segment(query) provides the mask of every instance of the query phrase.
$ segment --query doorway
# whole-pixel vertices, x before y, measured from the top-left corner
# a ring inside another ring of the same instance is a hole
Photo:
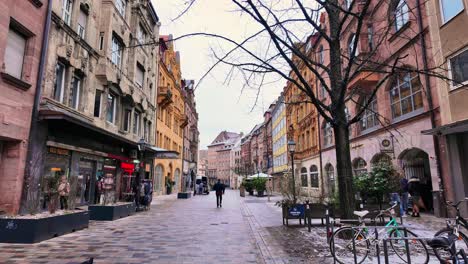
[[[96,161],[88,160],[84,159],[80,159],[79,165],[79,169],[77,183],[77,188],[76,199],[75,201],[77,205],[85,205],[92,204],[95,200],[95,187]]]

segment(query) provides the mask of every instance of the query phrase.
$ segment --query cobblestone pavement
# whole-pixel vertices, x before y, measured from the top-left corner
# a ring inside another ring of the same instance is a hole
[[[215,208],[216,201],[213,193],[208,196],[196,196],[186,200],[178,200],[173,196],[157,198],[151,210],[133,216],[110,222],[98,222],[92,221],[87,229],[32,245],[6,244],[0,244],[0,263],[18,263],[22,264],[33,263],[61,264],[68,263],[80,263],[91,257],[95,257],[95,263],[101,264],[136,263],[263,263],[262,257],[253,237],[249,224],[241,211],[239,193],[227,190],[223,203],[223,208]]]

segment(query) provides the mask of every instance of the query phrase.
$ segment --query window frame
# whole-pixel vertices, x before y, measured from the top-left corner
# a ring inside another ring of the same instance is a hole
[[[127,1],[125,0],[115,0],[115,6],[119,14],[124,18],[125,18],[127,5]]]
[[[460,1],[462,5],[462,8],[452,16],[451,17],[447,19],[445,17],[444,10],[444,6],[443,2],[446,0],[439,0],[440,12],[442,21],[442,25],[444,25],[451,21],[453,19],[465,10],[465,5],[463,0],[458,0],[456,1]],[[454,0],[450,0],[452,1]]]
[[[359,157],[355,159],[352,165],[353,175],[356,177],[368,172],[367,167],[367,163],[363,158]],[[363,165],[365,166],[362,166]]]
[[[67,25],[70,26],[71,24],[72,16],[73,12],[73,8],[74,0],[62,0],[62,18]],[[67,10],[67,4],[69,4],[69,9],[71,10]]]
[[[115,125],[116,121],[117,103],[117,96],[111,93],[109,93],[107,94],[106,107],[107,111],[106,116],[106,122]],[[112,103],[112,118],[111,122],[108,118],[109,118],[109,97],[111,97],[113,98]]]
[[[135,110],[133,116],[133,125],[132,130],[133,134],[134,134],[138,136],[140,135],[140,122],[141,116],[140,112],[139,112]]]
[[[143,88],[144,87],[145,71],[144,67],[139,63],[137,61],[136,65],[135,76],[135,82],[139,88]],[[138,78],[140,71],[141,73],[141,83],[139,82],[139,78]]]
[[[82,77],[81,77],[76,74],[74,74],[72,78],[71,93],[70,104],[71,108],[78,110],[79,108],[81,93],[82,81],[83,81]],[[76,85],[76,81],[78,81],[78,85]]]
[[[55,74],[55,78],[53,96],[54,100],[59,101],[57,102],[63,103],[64,100],[65,90],[66,76],[67,66],[63,63],[59,61],[57,61],[56,65]],[[58,77],[57,71],[57,67],[60,66],[62,67],[60,90],[60,92],[58,97],[58,99],[56,95],[57,83],[57,75]]]
[[[323,132],[324,130],[323,137],[323,145],[324,147],[328,147],[333,145],[333,129],[330,123],[328,122],[327,121],[323,127]]]
[[[5,69],[5,73],[19,80],[23,80],[25,59],[26,59],[28,46],[28,42],[30,37],[14,26],[11,22],[8,28],[6,44],[4,52],[4,58],[6,61],[6,57],[9,45],[10,33],[11,32],[17,35],[22,38],[23,41],[24,39],[24,46],[22,54],[21,67],[20,72],[18,77],[16,73],[9,71],[7,66]],[[8,65],[9,64],[4,62],[5,66]]]
[[[310,169],[309,167],[309,171],[311,186],[313,188],[320,188],[320,184],[318,168],[316,165],[311,165]]]
[[[77,34],[81,37],[79,38],[85,39],[86,37],[86,31],[88,19],[88,14],[82,9],[84,8],[80,8],[78,16],[77,25]],[[83,14],[85,18],[84,24],[86,25],[81,25],[80,22],[80,18]]]
[[[111,62],[119,68],[121,68],[123,55],[123,48],[124,46],[120,39],[116,36],[114,35],[112,36],[111,51]]]
[[[95,117],[97,117],[100,118],[102,114],[102,97],[103,91],[99,90],[96,89],[95,94],[94,104],[93,115]],[[98,115],[96,116],[96,100],[98,96],[98,92],[99,94],[99,103]]]
[[[450,82],[450,89],[451,91],[465,86],[468,85],[468,79],[460,84],[454,85],[453,79],[453,71],[452,62],[451,60],[460,55],[463,53],[468,52],[468,46],[465,47],[459,51],[447,57],[448,71],[449,77],[451,81]]]
[[[372,100],[362,114],[360,118],[361,118],[360,122],[359,123],[359,128],[361,132],[371,129],[378,126],[379,124],[378,113],[377,115],[378,109],[377,96],[375,95]],[[362,106],[369,100],[369,96],[365,96],[361,101],[361,102],[360,106]],[[369,123],[367,122],[369,118],[373,118],[373,125],[369,127]],[[366,125],[364,127],[364,121]]]
[[[308,180],[308,172],[306,167],[302,167],[300,170],[301,183],[301,187],[305,187],[303,188],[309,187]]]
[[[413,77],[410,72],[404,72],[398,74],[396,79],[395,79],[394,83],[390,89],[390,107],[392,115],[393,120],[398,120],[420,109],[424,109],[424,103],[422,85],[420,84],[419,90],[415,92],[414,91],[412,82],[415,78],[419,79],[419,77],[416,73]],[[400,76],[403,80],[407,75],[411,75],[410,76],[408,84],[409,84],[410,94],[404,97],[401,96],[401,88],[404,84],[404,82],[400,82]],[[402,102],[409,98],[411,99],[411,108],[412,110],[406,113],[403,113],[403,109]],[[421,93],[421,107],[415,109],[415,100],[414,100],[416,93]],[[399,98],[398,101],[393,101],[392,92],[398,88],[398,94]],[[400,114],[399,116],[395,116],[394,105],[399,105]],[[420,83],[420,79],[418,82]]]
[[[399,0],[397,4],[394,9],[394,16],[393,14],[394,20],[394,24],[396,32],[400,31],[401,29],[405,27],[406,23],[407,25],[409,21],[409,7],[406,1],[407,0]],[[404,12],[403,8],[406,8],[406,12]],[[398,23],[401,22],[401,25]],[[398,19],[402,18],[401,19],[401,20]]]
[[[128,133],[130,132],[132,116],[132,110],[129,108],[125,108],[123,112],[123,120],[122,129],[123,131]]]

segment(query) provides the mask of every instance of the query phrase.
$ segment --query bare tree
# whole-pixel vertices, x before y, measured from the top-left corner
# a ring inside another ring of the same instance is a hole
[[[425,4],[422,0],[317,0],[313,1],[297,0],[231,0],[234,7],[261,29],[239,42],[227,35],[205,33],[193,33],[179,37],[196,36],[204,36],[218,39],[232,46],[229,50],[213,51],[216,61],[205,76],[215,67],[220,64],[228,65],[232,71],[239,71],[245,82],[244,87],[261,87],[269,80],[269,76],[279,76],[307,96],[290,103],[312,103],[321,118],[333,127],[340,197],[340,204],[344,217],[351,217],[355,207],[350,149],[350,130],[353,124],[358,123],[382,87],[388,87],[400,76],[408,76],[419,83],[427,100],[432,123],[435,124],[434,109],[430,87],[431,78],[440,78],[447,79],[443,68],[433,65],[427,54],[425,25],[423,20]],[[383,126],[391,126],[390,121],[379,119]],[[190,6],[196,3],[190,0]],[[438,144],[434,138],[436,149]]]

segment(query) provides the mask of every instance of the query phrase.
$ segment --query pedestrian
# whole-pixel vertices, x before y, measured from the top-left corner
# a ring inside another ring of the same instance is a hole
[[[61,210],[67,210],[68,208],[68,198],[70,191],[70,184],[69,184],[65,175],[63,175],[62,174],[60,183],[58,187],[58,190],[60,202],[60,206]]]
[[[406,177],[405,176],[400,179],[400,195],[401,205],[400,203],[401,211],[405,214],[409,213],[408,212],[408,181]]]
[[[201,182],[200,183],[198,186],[198,194],[201,195],[203,194],[204,184],[205,183]]]
[[[216,194],[217,204],[217,208],[220,207],[222,207],[222,196],[225,192],[225,188],[224,184],[221,183],[219,179],[218,179],[217,183],[213,186],[213,190],[214,190]]]
[[[412,216],[415,217],[420,217],[420,207],[425,208],[424,204],[421,197],[421,184],[419,178],[415,176],[413,176],[408,182],[408,191],[412,198],[413,207]]]

